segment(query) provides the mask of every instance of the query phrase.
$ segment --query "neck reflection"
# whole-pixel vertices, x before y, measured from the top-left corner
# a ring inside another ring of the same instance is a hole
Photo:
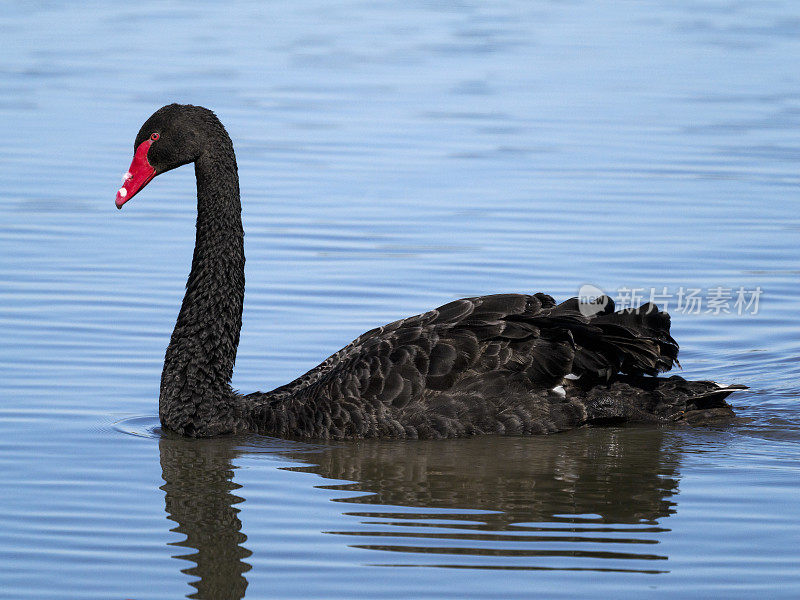
[[[248,584],[243,574],[252,567],[243,560],[253,554],[241,545],[246,541],[236,505],[244,500],[232,492],[242,487],[232,481],[234,470],[232,461],[236,454],[236,447],[227,439],[197,440],[170,436],[161,438],[159,444],[165,496],[165,509],[169,519],[178,524],[172,531],[185,535],[186,539],[170,544],[191,550],[174,556],[195,564],[181,571],[198,579],[190,583],[197,591],[187,597],[193,598],[229,600],[243,599]]]

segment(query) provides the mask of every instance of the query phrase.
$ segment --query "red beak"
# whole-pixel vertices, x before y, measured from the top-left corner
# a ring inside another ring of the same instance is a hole
[[[153,140],[147,139],[138,146],[135,152],[133,160],[123,180],[123,185],[118,191],[116,195],[115,203],[118,209],[121,209],[123,205],[135,195],[143,188],[155,177],[156,173],[155,169],[151,166],[147,158],[147,153]]]

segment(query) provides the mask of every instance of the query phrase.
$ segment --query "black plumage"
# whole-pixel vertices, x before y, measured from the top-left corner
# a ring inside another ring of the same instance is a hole
[[[151,177],[192,161],[195,165],[198,205],[196,245],[185,296],[166,355],[161,383],[159,410],[162,425],[185,435],[201,437],[252,430],[281,437],[316,438],[434,438],[494,434],[542,434],[587,425],[629,422],[700,422],[733,414],[724,397],[743,386],[724,387],[710,381],[690,382],[678,377],[654,378],[677,363],[678,346],[669,333],[670,317],[652,304],[617,312],[609,298],[601,311],[588,317],[574,298],[557,305],[548,294],[503,294],[461,299],[432,310],[369,331],[301,377],[270,392],[241,395],[229,387],[240,333],[244,290],[244,250],[237,168],[232,142],[216,116],[204,107],[172,104],[157,111],[142,125],[134,149],[144,144]],[[119,207],[147,184],[148,179],[118,196]]]

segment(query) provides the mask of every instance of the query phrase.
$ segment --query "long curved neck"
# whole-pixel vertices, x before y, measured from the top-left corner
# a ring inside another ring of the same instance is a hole
[[[222,137],[195,161],[198,200],[195,249],[185,295],[166,355],[162,374],[159,410],[162,424],[185,435],[206,436],[232,432],[243,428],[242,416],[235,413],[236,396],[230,386],[241,327],[244,292],[244,263],[243,232],[237,168],[232,143],[222,129]]]

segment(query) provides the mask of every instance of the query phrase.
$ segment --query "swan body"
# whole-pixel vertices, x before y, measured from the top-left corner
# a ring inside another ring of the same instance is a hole
[[[164,360],[158,412],[163,426],[186,436],[203,437],[249,431],[282,437],[339,439],[360,438],[435,438],[493,434],[543,434],[584,426],[614,423],[700,423],[734,414],[724,398],[742,386],[721,386],[713,382],[654,377],[677,363],[678,346],[669,333],[670,317],[652,304],[615,312],[612,300],[603,298],[593,315],[574,298],[558,305],[548,294],[503,294],[462,299],[367,332],[301,377],[272,391],[241,395],[230,387],[241,327],[244,292],[244,249],[237,167],[232,142],[214,113],[200,106],[170,104],[158,110],[143,125],[134,143],[134,158],[115,201],[119,209],[157,175],[190,162],[195,164],[198,206],[195,248],[186,292]]]

